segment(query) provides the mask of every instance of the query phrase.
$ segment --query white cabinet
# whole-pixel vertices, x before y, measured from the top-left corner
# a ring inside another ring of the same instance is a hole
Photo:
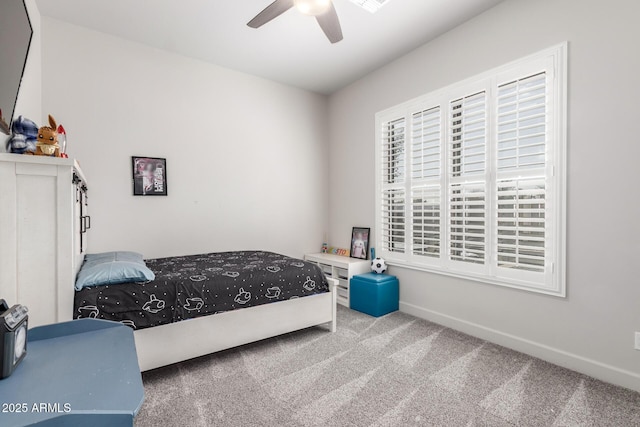
[[[83,260],[87,244],[85,231],[90,225],[86,203],[86,181],[78,163],[70,159],[10,154],[0,154],[0,298],[5,299],[10,306],[17,303],[27,306],[29,310],[29,327],[70,320],[72,316],[75,278]]]
[[[352,276],[365,273],[370,272],[370,261],[323,253],[309,254],[305,255],[305,260],[311,262],[317,263],[327,276],[337,279],[339,282],[337,299],[338,303],[348,307],[350,306],[349,295],[349,284]]]

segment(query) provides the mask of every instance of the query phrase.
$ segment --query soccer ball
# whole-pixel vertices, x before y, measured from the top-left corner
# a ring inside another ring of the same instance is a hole
[[[384,260],[384,259],[378,257],[371,261],[371,269],[374,273],[378,274],[382,274],[387,270],[387,266]]]

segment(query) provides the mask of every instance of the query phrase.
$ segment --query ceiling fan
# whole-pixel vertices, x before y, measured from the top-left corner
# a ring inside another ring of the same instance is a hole
[[[295,6],[301,13],[315,17],[321,28],[331,43],[337,43],[343,39],[340,23],[335,9],[332,0],[275,0],[251,20],[246,24],[252,28],[258,28]]]

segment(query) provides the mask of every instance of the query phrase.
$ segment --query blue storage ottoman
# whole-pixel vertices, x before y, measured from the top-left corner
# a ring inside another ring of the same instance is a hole
[[[350,308],[377,317],[399,310],[399,280],[394,276],[383,274],[368,273],[360,275],[353,276],[350,281]]]

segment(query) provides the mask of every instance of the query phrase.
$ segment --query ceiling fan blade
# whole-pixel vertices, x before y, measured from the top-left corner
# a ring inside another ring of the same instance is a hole
[[[277,17],[288,10],[294,6],[294,0],[276,0],[268,6],[257,15],[253,19],[246,24],[252,28],[257,28],[263,25]]]
[[[339,20],[333,3],[331,3],[329,10],[323,14],[316,16],[316,18],[320,26],[332,44],[341,41],[343,38],[343,36]]]

